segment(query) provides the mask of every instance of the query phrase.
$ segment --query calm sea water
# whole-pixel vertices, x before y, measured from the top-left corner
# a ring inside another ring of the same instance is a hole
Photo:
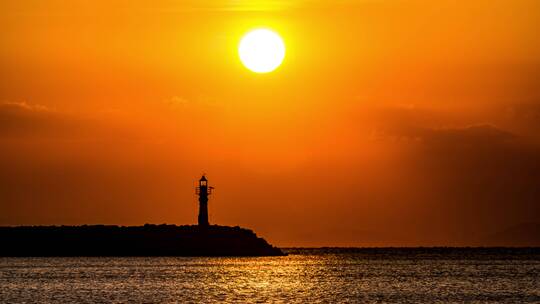
[[[470,302],[495,303],[540,303],[540,250],[509,251],[505,250],[462,251],[380,249],[362,250],[342,250],[289,250],[290,255],[285,257],[241,258],[184,258],[176,257],[154,258],[0,258],[0,303],[112,303],[265,303],[373,303],[377,302],[396,303]]]

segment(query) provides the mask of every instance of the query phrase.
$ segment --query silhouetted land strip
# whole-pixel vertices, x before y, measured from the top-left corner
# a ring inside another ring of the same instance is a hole
[[[233,227],[212,225],[207,227],[193,226],[159,225],[147,224],[143,226],[108,226],[104,225],[80,226],[36,226],[0,227],[0,256],[168,256],[277,256],[284,255],[280,249],[272,246],[263,239],[258,237],[253,231],[237,227]]]
[[[346,248],[342,247],[323,247],[319,248],[282,248],[288,255],[323,255],[334,254],[345,255],[349,254],[361,259],[374,260],[437,260],[441,259],[452,260],[535,260],[540,260],[540,247],[370,247],[360,248],[350,247]]]

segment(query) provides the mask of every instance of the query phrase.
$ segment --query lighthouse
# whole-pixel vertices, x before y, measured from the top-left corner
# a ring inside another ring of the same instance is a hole
[[[196,189],[196,193],[199,197],[199,205],[198,226],[205,227],[209,226],[208,213],[208,196],[212,193],[213,187],[208,187],[208,180],[204,174],[199,181],[199,185]]]

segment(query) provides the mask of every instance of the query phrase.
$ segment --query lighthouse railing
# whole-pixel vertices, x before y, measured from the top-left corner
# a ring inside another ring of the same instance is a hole
[[[206,194],[209,195],[213,192],[214,187],[206,187]],[[199,186],[197,187],[196,188],[196,194],[201,194],[201,187]]]

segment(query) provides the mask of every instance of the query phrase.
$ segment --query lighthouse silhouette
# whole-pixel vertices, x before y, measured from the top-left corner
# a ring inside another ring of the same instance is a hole
[[[204,173],[199,181],[199,185],[196,189],[196,193],[199,197],[199,206],[198,225],[204,227],[209,226],[208,213],[208,196],[212,193],[213,187],[208,187],[208,181]]]

